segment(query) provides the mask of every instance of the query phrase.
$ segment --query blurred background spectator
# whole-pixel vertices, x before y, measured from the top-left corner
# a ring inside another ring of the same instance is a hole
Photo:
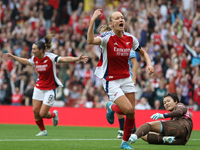
[[[138,90],[136,94],[136,99],[138,104],[144,98],[151,109],[163,109],[161,98],[165,94],[169,92],[177,93],[180,101],[185,104],[190,108],[197,105],[200,111],[200,0],[184,0],[180,1],[174,0],[105,0],[30,0],[8,0],[10,1],[0,0],[0,65],[0,105],[12,104],[12,95],[21,90],[17,89],[23,85],[22,99],[19,104],[28,106],[32,104],[32,94],[35,82],[38,76],[34,68],[16,63],[10,60],[6,61],[2,58],[3,53],[10,52],[18,56],[28,58],[32,57],[31,50],[31,46],[35,41],[44,40],[44,36],[49,33],[53,33],[55,35],[52,41],[53,45],[49,51],[62,56],[77,56],[82,53],[90,58],[86,66],[82,63],[57,64],[57,73],[59,78],[65,87],[57,89],[57,94],[56,102],[61,102],[58,106],[97,108],[104,108],[108,98],[99,79],[93,74],[101,53],[100,47],[86,44],[88,25],[94,10],[98,8],[102,8],[102,16],[96,21],[94,31],[98,36],[101,25],[107,24],[109,16],[113,11],[120,11],[125,17],[127,30],[137,38],[141,45],[149,54],[155,69],[154,75],[149,76],[145,73],[146,65],[137,53],[137,59],[140,66],[137,73],[137,81],[136,86]],[[12,90],[14,84],[15,90]]]

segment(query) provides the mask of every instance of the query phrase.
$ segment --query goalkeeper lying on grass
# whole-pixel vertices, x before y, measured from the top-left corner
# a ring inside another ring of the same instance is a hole
[[[189,139],[192,131],[193,125],[193,123],[189,115],[189,112],[184,104],[180,103],[178,98],[176,94],[172,93],[168,93],[168,94],[164,96],[163,101],[164,106],[166,110],[171,111],[168,113],[163,114],[157,113],[152,115],[150,119],[156,120],[158,119],[171,118],[171,120],[159,121],[155,121],[143,124],[138,128],[134,135],[133,133],[129,139],[129,143],[134,143],[137,139],[141,137],[142,139],[146,141],[150,144],[164,144],[181,145],[185,145]]]

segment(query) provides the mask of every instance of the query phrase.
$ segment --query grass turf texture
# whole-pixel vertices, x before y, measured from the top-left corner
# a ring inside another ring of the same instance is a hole
[[[116,139],[118,128],[108,128],[86,127],[77,127],[59,126],[55,127],[51,126],[45,126],[48,132],[48,136],[42,137],[38,137],[34,136],[40,131],[36,125],[14,125],[0,124],[0,150],[64,150],[62,149],[69,150],[113,150],[120,149],[121,140]],[[137,140],[135,144],[131,144],[134,150],[161,150],[159,149],[166,150],[199,150],[200,142],[200,131],[193,131],[190,139],[185,146],[159,145],[151,145],[141,140]]]

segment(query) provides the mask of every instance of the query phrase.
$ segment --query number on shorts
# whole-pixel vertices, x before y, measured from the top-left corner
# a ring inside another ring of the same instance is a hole
[[[53,101],[53,95],[49,95],[48,101],[51,101],[49,102]]]

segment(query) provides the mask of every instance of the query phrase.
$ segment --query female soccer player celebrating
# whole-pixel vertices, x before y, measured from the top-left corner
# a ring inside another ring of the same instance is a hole
[[[109,102],[106,104],[107,112],[107,119],[110,124],[114,124],[114,112],[118,113],[116,114],[126,115],[126,119],[125,121],[123,138],[121,146],[121,149],[133,149],[128,143],[129,138],[132,132],[135,120],[134,113],[135,115],[135,96],[134,92],[137,91],[132,80],[130,76],[129,69],[128,61],[131,49],[131,48],[139,53],[142,58],[146,61],[148,73],[151,74],[155,71],[154,70],[151,64],[151,61],[147,53],[140,47],[137,39],[132,35],[124,31],[125,22],[124,17],[120,12],[115,12],[111,14],[110,19],[109,25],[110,25],[112,29],[111,31],[102,33],[99,37],[94,37],[94,31],[93,29],[95,20],[101,15],[101,9],[97,9],[94,13],[91,19],[87,35],[87,41],[89,44],[100,45],[102,50],[100,60],[95,71],[95,75],[102,79],[104,89],[109,97],[109,99],[116,103]]]
[[[33,108],[34,116],[36,123],[40,129],[42,131],[35,135],[38,136],[47,136],[47,132],[44,127],[43,118],[49,118],[47,119],[53,118],[53,124],[55,127],[58,123],[58,112],[59,111],[55,110],[52,112],[49,111],[54,102],[56,95],[55,96],[56,92],[55,89],[59,86],[63,86],[56,76],[56,68],[55,64],[58,63],[66,63],[78,61],[81,61],[85,63],[87,62],[88,58],[87,56],[83,56],[83,54],[78,57],[61,57],[52,53],[46,52],[47,49],[48,51],[51,47],[51,43],[53,36],[50,34],[45,37],[45,43],[41,41],[39,41],[35,42],[32,46],[32,51],[33,55],[30,59],[22,58],[15,56],[10,53],[4,54],[4,58],[7,59],[14,59],[14,60],[26,65],[30,65],[35,66],[36,69],[39,75],[39,77],[35,85],[35,86],[32,99],[33,99],[33,104],[32,102]]]
[[[141,137],[142,139],[146,141],[150,144],[164,144],[181,145],[185,145],[189,139],[193,128],[193,123],[189,115],[189,112],[184,104],[180,103],[179,104],[179,99],[176,94],[172,93],[168,93],[168,94],[164,96],[163,101],[164,106],[166,110],[171,111],[168,113],[163,114],[157,113],[151,116],[151,118],[155,120],[160,119],[167,118],[171,118],[171,120],[163,121],[156,121],[147,123],[139,127],[139,129],[135,132],[136,133],[131,135],[130,140],[129,138],[130,143],[134,143],[137,139]]]
[[[129,72],[133,82],[134,82],[134,85],[136,85],[136,78],[137,74],[138,64],[136,57],[136,53],[135,51],[131,49],[128,62],[129,66]],[[119,123],[120,130],[118,132],[117,138],[120,139],[123,137],[124,124],[125,118],[124,120],[124,115],[121,115],[117,114],[118,119]],[[111,31],[112,29],[106,25],[105,25],[101,26],[100,34],[101,33]],[[134,128],[132,132],[133,133],[135,133],[136,129],[136,125],[134,123]],[[126,29],[125,30],[126,32]]]

